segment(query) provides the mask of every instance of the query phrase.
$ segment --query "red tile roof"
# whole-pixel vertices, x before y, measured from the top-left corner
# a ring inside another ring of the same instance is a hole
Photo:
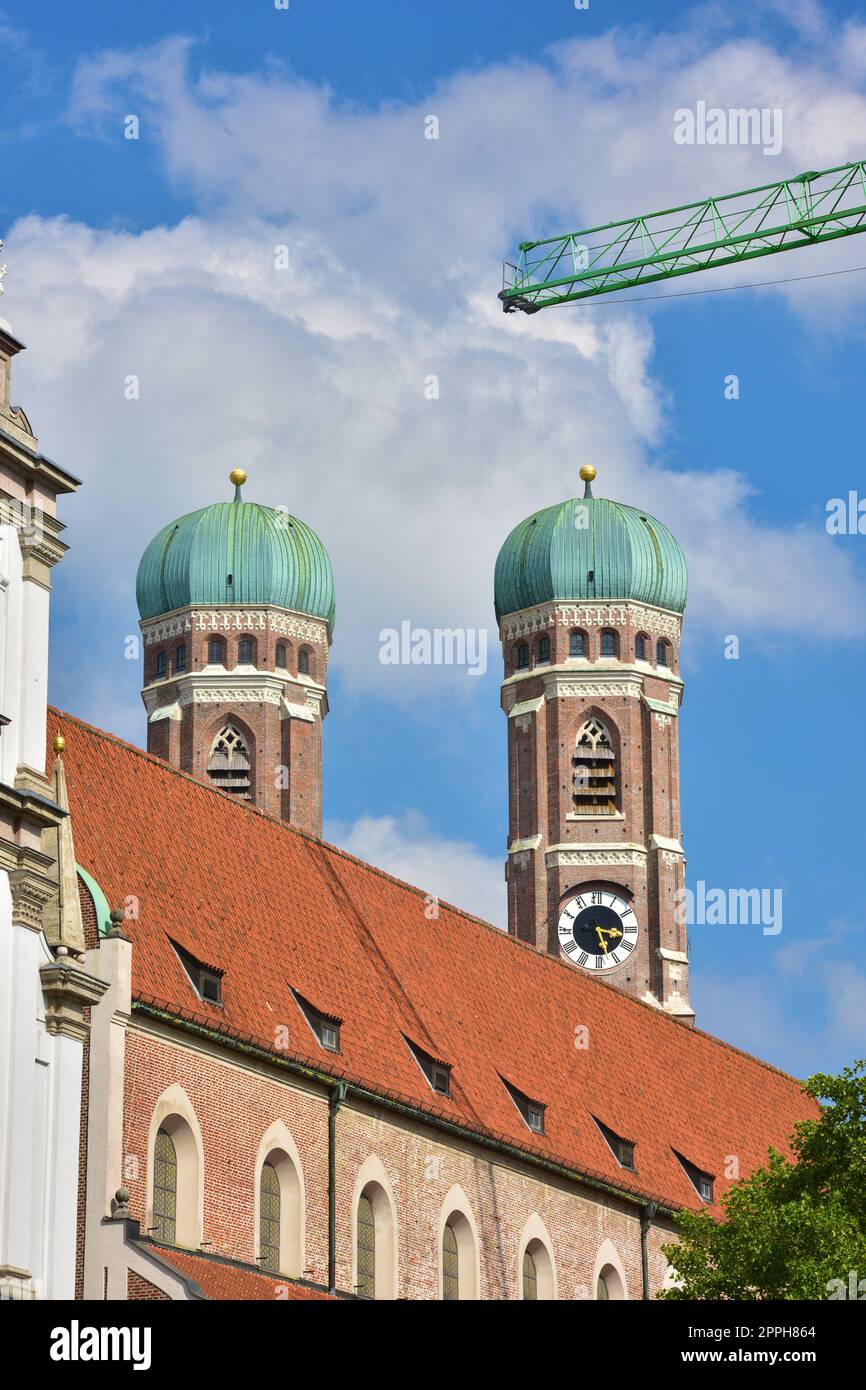
[[[286,1058],[304,1058],[320,1072],[341,1076],[412,1107],[625,1190],[659,1199],[669,1206],[699,1206],[699,1199],[673,1150],[716,1178],[716,1196],[725,1191],[728,1155],[736,1155],[743,1175],[766,1160],[769,1145],[785,1150],[795,1121],[817,1112],[796,1080],[703,1032],[688,1026],[442,902],[438,919],[427,918],[425,893],[188,777],[142,751],[67,715],[50,711],[48,739],[61,727],[66,739],[65,763],[78,861],[96,878],[112,906],[137,898],[139,918],[126,923],[133,945],[133,994],[140,1001]],[[223,970],[223,1008],[206,1004],[194,991],[168,937]],[[340,1055],[321,1049],[291,992],[293,987],[320,1011],[342,1020]],[[401,1035],[452,1066],[450,1098],[433,1094]],[[530,1133],[501,1078],[546,1105],[544,1137]],[[635,1143],[635,1173],[620,1168],[593,1119]],[[576,1047],[577,1029],[588,1028],[588,1048]]]
[[[206,1256],[148,1244],[147,1252],[166,1262],[200,1290],[208,1300],[259,1301],[329,1300],[333,1297],[323,1290],[264,1273],[249,1267]]]

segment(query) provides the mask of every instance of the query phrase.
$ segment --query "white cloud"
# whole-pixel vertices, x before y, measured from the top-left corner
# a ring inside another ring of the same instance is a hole
[[[658,463],[677,400],[654,373],[652,323],[639,308],[504,317],[497,303],[498,259],[521,235],[657,207],[774,176],[757,149],[675,147],[672,111],[699,98],[724,104],[762,98],[785,108],[785,169],[819,165],[862,150],[866,108],[838,39],[800,58],[781,55],[756,38],[711,40],[693,26],[652,39],[642,29],[559,46],[543,62],[502,64],[447,79],[419,103],[359,109],[274,67],[262,73],[190,72],[190,41],[176,38],[148,51],[99,54],[80,68],[70,116],[82,135],[118,140],[126,113],[140,114],[142,139],[129,158],[161,157],[168,175],[191,200],[195,212],[175,226],[126,232],[28,216],[9,233],[6,313],[32,349],[16,365],[16,389],[50,454],[86,480],[86,492],[66,509],[73,548],[60,580],[93,603],[93,556],[99,555],[103,655],[121,660],[122,636],[135,628],[131,581],[142,546],[167,518],[229,494],[225,474],[240,463],[251,473],[247,496],[290,507],[318,530],[333,558],[339,599],[334,658],[352,693],[372,689],[393,700],[469,699],[482,684],[452,671],[380,666],[378,631],[406,620],[425,626],[492,627],[492,563],[505,534],[527,513],[579,490],[578,468],[589,460],[601,469],[597,491],[648,507],[669,524],[685,545],[691,568],[690,628],[786,634],[807,620],[818,635],[851,635],[851,614],[866,612],[850,553],[815,526],[769,525],[754,519],[748,483],[737,473],[671,472]],[[439,116],[440,140],[424,141],[424,116]],[[274,247],[289,245],[290,269],[274,269]],[[124,400],[124,378],[139,376],[140,400]],[[424,399],[425,378],[439,377],[439,400]],[[784,272],[819,263],[792,253]],[[847,253],[830,247],[820,265],[830,267]]]
[[[435,832],[426,818],[416,811],[406,811],[400,816],[363,816],[351,824],[334,821],[326,825],[326,837],[350,853],[381,868],[442,901],[459,905],[461,909],[503,928],[506,916],[503,859],[492,859],[470,844],[445,838]]]

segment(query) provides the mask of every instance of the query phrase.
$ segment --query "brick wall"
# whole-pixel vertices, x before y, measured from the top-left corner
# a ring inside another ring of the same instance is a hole
[[[597,1255],[603,1241],[612,1240],[622,1265],[630,1298],[641,1298],[640,1234],[637,1212],[628,1204],[495,1156],[427,1125],[350,1099],[337,1115],[337,1287],[352,1292],[356,1191],[362,1167],[372,1159],[381,1164],[393,1201],[397,1248],[397,1297],[415,1299],[439,1298],[439,1237],[446,1195],[457,1185],[463,1191],[480,1235],[482,1299],[519,1298],[518,1261],[522,1233],[531,1217],[540,1217],[548,1233],[561,1299],[590,1298]],[[222,1050],[178,1041],[167,1031],[136,1025],[130,1029],[127,1045],[124,1133],[127,1178],[132,1215],[147,1225],[148,1132],[157,1098],[172,1084],[184,1087],[201,1128],[205,1168],[203,1237],[206,1251],[250,1263],[256,1262],[254,1168],[262,1137],[275,1120],[283,1120],[298,1148],[305,1186],[306,1244],[303,1277],[315,1283],[327,1283],[327,1101],[323,1092],[253,1064],[238,1063]],[[668,1267],[659,1247],[670,1236],[654,1228],[649,1237],[652,1286],[660,1287]]]

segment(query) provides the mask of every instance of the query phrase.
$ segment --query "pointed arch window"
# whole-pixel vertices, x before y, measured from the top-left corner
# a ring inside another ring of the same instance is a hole
[[[361,1297],[376,1299],[376,1230],[374,1213],[372,1204],[367,1194],[362,1194],[358,1202],[357,1225],[357,1291]]]
[[[601,720],[592,715],[578,731],[573,759],[573,801],[578,814],[598,816],[616,814],[617,772],[615,752],[610,732]]]
[[[450,1222],[445,1226],[443,1233],[443,1301],[459,1301],[459,1253],[457,1239],[453,1226]]]
[[[523,1300],[538,1300],[538,1275],[535,1261],[529,1249],[523,1255]]]
[[[270,1162],[264,1162],[262,1169],[260,1187],[260,1254],[259,1263],[264,1271],[276,1274],[280,1273],[280,1221],[281,1217],[280,1202],[281,1195],[279,1178],[275,1168]]]
[[[227,724],[221,729],[214,742],[207,766],[207,772],[214,784],[244,800],[249,800],[251,796],[251,761],[247,746],[242,736],[233,725]]]
[[[157,1240],[169,1244],[174,1244],[176,1239],[177,1200],[178,1171],[177,1153],[171,1136],[164,1128],[160,1128],[156,1137],[154,1156],[153,1211],[154,1234]]]

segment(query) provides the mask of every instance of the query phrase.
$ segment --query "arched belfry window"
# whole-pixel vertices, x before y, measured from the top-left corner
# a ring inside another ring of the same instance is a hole
[[[610,732],[601,720],[592,715],[578,731],[573,759],[573,800],[577,813],[587,815],[613,815],[616,811],[616,757]]]
[[[647,646],[646,648],[647,638],[642,634],[638,634],[635,639],[635,654],[636,660],[647,661]]]
[[[614,630],[606,629],[601,631],[600,642],[600,655],[603,657],[616,657],[618,654],[618,635]]]
[[[251,799],[251,764],[249,752],[242,736],[233,725],[227,724],[221,729],[214,742],[206,770],[214,784],[244,800]]]
[[[308,648],[301,648],[299,655],[298,669],[300,675],[310,675],[310,654]]]
[[[539,663],[549,663],[551,656],[551,645],[550,638],[545,635],[540,638],[538,646],[538,659]]]
[[[252,665],[254,662],[254,640],[250,637],[244,637],[239,640],[238,647],[238,665]]]
[[[523,670],[529,668],[529,647],[527,643],[521,643],[517,645],[516,656],[516,669]]]
[[[587,635],[583,631],[575,630],[570,633],[569,640],[569,655],[572,657],[586,657],[588,653],[587,640]]]
[[[285,669],[287,664],[287,653],[286,644],[280,642],[276,647],[276,666],[281,669]]]
[[[658,639],[656,647],[656,658],[658,666],[670,667],[669,645],[665,639]]]
[[[208,642],[208,665],[225,665],[225,643],[223,639],[219,637],[211,637]]]

